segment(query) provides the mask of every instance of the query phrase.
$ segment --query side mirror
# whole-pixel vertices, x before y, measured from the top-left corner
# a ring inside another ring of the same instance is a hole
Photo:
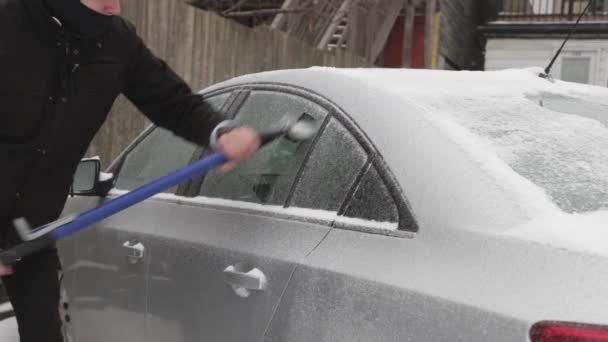
[[[114,179],[113,175],[101,172],[101,164],[99,158],[89,158],[81,160],[74,175],[71,194],[75,195],[84,196],[105,196],[113,186]]]

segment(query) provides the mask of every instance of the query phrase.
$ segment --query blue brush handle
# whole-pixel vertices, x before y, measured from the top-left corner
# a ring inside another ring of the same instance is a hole
[[[73,220],[53,230],[49,234],[55,241],[59,240],[87,227],[92,224],[100,221],[142,201],[154,195],[188,180],[193,177],[210,171],[224,164],[226,159],[223,153],[213,153],[205,158],[191,164],[140,187],[79,215]]]
[[[224,164],[227,160],[223,153],[214,153],[200,160],[140,187],[79,215],[72,220],[56,227],[36,238],[19,244],[7,250],[0,251],[0,264],[12,264],[27,256],[54,245],[55,242],[119,212],[165,190],[175,186],[193,177],[210,171]],[[260,135],[262,146],[268,144],[286,133],[283,127]],[[39,232],[49,226],[47,225],[34,230]]]
[[[207,157],[140,187],[81,214],[72,220],[35,239],[21,243],[7,250],[0,251],[0,264],[12,264],[27,256],[35,253],[54,245],[55,242],[87,227],[129,207],[134,205],[154,195],[179,184],[197,175],[203,174],[224,164],[226,159],[223,153],[214,153]],[[46,228],[44,226],[37,229],[37,231]]]

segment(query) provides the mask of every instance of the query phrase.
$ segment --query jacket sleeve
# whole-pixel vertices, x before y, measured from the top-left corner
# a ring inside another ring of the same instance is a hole
[[[133,32],[134,44],[129,63],[127,67],[124,94],[128,99],[156,125],[163,127],[188,140],[201,145],[208,145],[212,132],[217,125],[227,119],[215,110],[199,95],[194,94],[184,80],[175,73],[166,63],[155,56],[145,45],[141,38]]]

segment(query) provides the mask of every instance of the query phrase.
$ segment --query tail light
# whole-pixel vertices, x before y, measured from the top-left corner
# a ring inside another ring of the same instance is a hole
[[[532,342],[608,342],[608,326],[604,326],[596,325],[562,322],[547,321],[537,323],[530,329],[530,338]]]

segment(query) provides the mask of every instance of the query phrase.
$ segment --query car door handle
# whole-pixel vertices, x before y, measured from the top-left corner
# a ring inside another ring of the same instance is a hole
[[[264,291],[268,284],[267,278],[263,272],[257,268],[248,267],[246,264],[235,264],[227,267],[223,272],[225,281],[230,285],[231,285],[236,294],[241,297],[246,298],[251,294],[251,290]]]
[[[141,242],[133,243],[129,242],[131,241],[127,241],[123,243],[123,247],[129,250],[130,251],[128,255],[127,256],[131,264],[135,264],[136,263],[144,258],[145,251],[145,247]]]

